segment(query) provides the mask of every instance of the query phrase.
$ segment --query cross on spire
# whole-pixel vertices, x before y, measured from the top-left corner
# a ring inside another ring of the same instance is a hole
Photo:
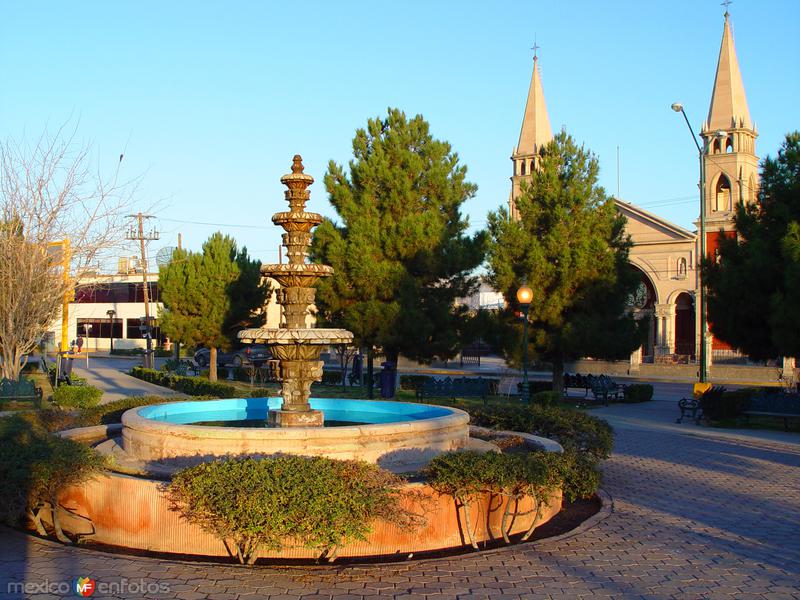
[[[729,5],[733,3],[733,0],[724,0],[721,3],[722,6],[725,6],[725,11],[724,16],[727,17],[729,16],[729,12],[728,9]]]
[[[538,49],[540,49],[540,47],[537,43],[535,38],[534,44],[531,48],[534,52],[534,59],[537,59],[538,57]]]

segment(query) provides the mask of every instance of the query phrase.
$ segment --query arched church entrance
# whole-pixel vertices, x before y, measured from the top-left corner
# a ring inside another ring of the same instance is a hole
[[[689,293],[683,292],[677,296],[675,303],[675,353],[679,355],[689,356],[693,359],[696,353],[695,324],[695,309],[693,297]]]
[[[641,269],[634,265],[630,265],[639,276],[640,280],[639,284],[636,290],[628,299],[627,304],[632,310],[637,320],[646,320],[647,335],[642,346],[642,362],[654,362],[655,348],[657,341],[656,335],[657,335],[655,314],[656,294],[655,289],[648,275]]]

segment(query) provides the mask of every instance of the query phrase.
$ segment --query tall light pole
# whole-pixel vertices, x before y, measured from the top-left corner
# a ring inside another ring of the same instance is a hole
[[[699,293],[700,300],[699,304],[700,318],[700,357],[699,380],[701,384],[707,383],[707,359],[706,336],[707,324],[705,287],[700,264],[706,257],[706,243],[705,220],[706,209],[705,194],[705,169],[704,152],[690,123],[681,103],[672,103],[671,109],[682,114],[698,151],[700,174],[700,258],[695,262],[698,269]]]
[[[528,390],[529,387],[528,378],[528,318],[529,308],[533,297],[533,293],[530,287],[524,283],[517,291],[515,295],[523,313],[523,380],[521,386],[521,394],[525,402],[529,402],[530,398]]]

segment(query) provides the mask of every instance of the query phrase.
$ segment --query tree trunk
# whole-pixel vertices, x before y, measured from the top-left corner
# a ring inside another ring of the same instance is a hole
[[[563,358],[559,357],[552,361],[553,369],[553,391],[557,392],[562,395],[564,391],[564,363]]]
[[[367,399],[374,399],[373,388],[373,375],[374,363],[373,349],[371,346],[368,350],[367,357]]]
[[[210,347],[209,366],[209,381],[213,382],[217,382],[217,347]]]

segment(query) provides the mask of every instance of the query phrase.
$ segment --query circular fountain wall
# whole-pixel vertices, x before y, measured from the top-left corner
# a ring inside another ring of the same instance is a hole
[[[361,459],[396,472],[411,471],[422,468],[437,454],[467,447],[469,441],[469,414],[454,408],[412,403],[333,399],[311,399],[312,409],[324,411],[325,421],[340,426],[277,428],[241,426],[266,421],[269,410],[280,406],[281,398],[250,398],[208,401],[178,402],[131,409],[122,415],[122,448],[126,455],[154,466],[179,468],[224,456],[265,456],[277,454],[315,455],[341,459]]]

